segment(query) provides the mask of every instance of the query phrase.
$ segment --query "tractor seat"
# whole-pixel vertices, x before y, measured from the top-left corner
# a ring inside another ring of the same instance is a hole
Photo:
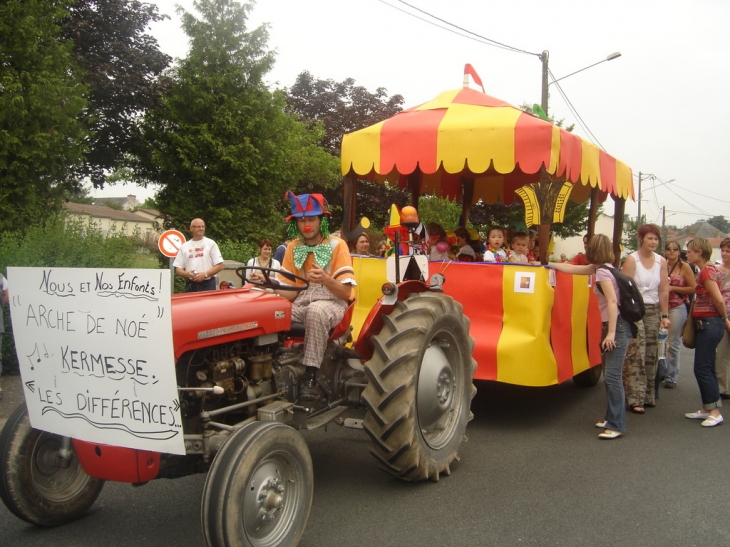
[[[356,299],[351,302],[346,310],[340,323],[330,330],[329,336],[328,340],[335,340],[341,337],[346,332],[350,325],[352,318]],[[287,337],[292,338],[304,338],[305,332],[305,327],[304,323],[298,322],[292,322],[290,328],[286,333]]]

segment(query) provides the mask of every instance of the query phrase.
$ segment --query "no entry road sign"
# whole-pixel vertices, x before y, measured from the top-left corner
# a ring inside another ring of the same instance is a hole
[[[176,257],[179,249],[186,241],[186,239],[182,233],[176,230],[168,230],[161,235],[158,241],[158,247],[161,253],[166,256],[171,258]]]

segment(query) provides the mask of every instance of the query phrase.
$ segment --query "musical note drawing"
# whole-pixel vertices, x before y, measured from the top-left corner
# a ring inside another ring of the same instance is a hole
[[[41,357],[41,355],[39,350],[37,344],[35,344],[32,353],[26,356],[29,360],[31,368],[31,370],[34,370],[34,362],[40,363],[41,361],[40,355]],[[37,358],[35,359],[32,357],[37,354]]]

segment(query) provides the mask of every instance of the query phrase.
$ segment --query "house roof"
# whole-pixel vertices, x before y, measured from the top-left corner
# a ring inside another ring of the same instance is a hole
[[[678,236],[691,239],[700,237],[707,239],[715,239],[719,238],[721,240],[728,236],[712,225],[704,221],[700,221],[690,226],[683,228],[678,232]]]
[[[97,218],[108,218],[111,220],[126,222],[145,223],[149,224],[152,220],[128,211],[114,209],[105,206],[82,204],[70,202],[65,202],[64,207],[69,213],[76,214],[85,214]]]

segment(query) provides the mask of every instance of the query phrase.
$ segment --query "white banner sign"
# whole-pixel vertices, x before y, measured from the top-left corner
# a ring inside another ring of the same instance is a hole
[[[91,442],[178,454],[185,453],[174,362],[171,315],[171,285],[169,272],[165,270],[136,270],[69,268],[12,268],[8,268],[13,331],[31,424],[38,429]]]

